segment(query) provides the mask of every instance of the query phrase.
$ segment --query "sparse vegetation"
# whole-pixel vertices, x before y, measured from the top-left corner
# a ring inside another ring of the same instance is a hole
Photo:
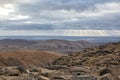
[[[24,66],[20,65],[18,65],[17,68],[21,73],[27,73],[26,68]]]

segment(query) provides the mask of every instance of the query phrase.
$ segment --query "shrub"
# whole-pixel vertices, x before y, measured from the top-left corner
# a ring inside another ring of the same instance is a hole
[[[17,65],[18,70],[22,73],[27,73],[26,68],[23,66],[19,65],[18,67]]]

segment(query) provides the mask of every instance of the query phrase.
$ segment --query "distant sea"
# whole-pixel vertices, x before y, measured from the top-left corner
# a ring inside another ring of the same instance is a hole
[[[106,36],[102,37],[101,36],[99,37],[100,36],[88,37],[90,36],[86,37],[88,36],[83,37],[79,36],[0,36],[0,40],[5,39],[18,39],[31,40],[43,40],[56,39],[65,40],[69,40],[74,41],[83,40],[96,43],[101,43],[112,42],[116,42],[120,41],[120,37],[111,36],[111,37]]]

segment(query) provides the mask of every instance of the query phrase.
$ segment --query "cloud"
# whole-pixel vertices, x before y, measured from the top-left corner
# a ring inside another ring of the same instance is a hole
[[[14,12],[14,8],[12,4],[7,4],[1,7],[0,8],[0,12],[1,10],[0,15],[8,15],[10,13]]]
[[[3,35],[0,34],[0,36],[59,36],[57,35],[62,36],[120,36],[120,30],[112,30],[114,31],[110,30],[52,30],[54,31],[48,30],[28,30],[30,31],[26,30],[9,30],[3,31],[5,30],[0,30],[1,33],[3,33]],[[112,35],[111,33],[112,31]]]
[[[120,5],[119,7],[120,3],[110,2],[111,3],[97,4],[96,3],[95,8],[92,12],[91,10],[85,11],[82,13],[80,14],[87,17],[96,17],[109,15],[113,14],[120,13]]]
[[[81,12],[82,11],[77,11],[73,9],[69,10],[64,9],[52,10],[44,10],[40,12],[39,13],[37,16],[39,15],[39,17],[49,20],[49,18],[52,22],[53,20],[56,21],[58,20],[63,22],[63,20],[66,21],[82,20],[85,19],[83,20],[90,18],[94,19],[95,17],[95,19],[98,18],[98,19],[102,17],[111,16],[113,16],[115,14],[120,14],[120,5],[119,7],[120,3],[111,2],[109,3],[99,4],[95,4],[94,9],[92,8],[94,7],[90,7],[90,8],[85,10]]]
[[[10,18],[8,19],[11,20],[18,20],[25,19],[29,18],[29,16],[19,15],[15,15]]]
[[[50,31],[59,30],[88,30],[88,31],[90,34],[89,30],[93,30],[94,35],[95,34],[94,30],[103,30],[99,32],[100,31],[98,31],[99,35],[102,35],[102,33],[107,36],[109,32],[106,33],[106,31],[104,32],[104,30],[113,30],[120,30],[120,7],[120,1],[118,0],[68,0],[25,0],[0,0],[0,18],[1,20],[0,25],[0,30],[9,30],[13,31],[16,30],[20,30],[24,31],[24,30],[28,31],[35,30],[52,30]],[[116,32],[117,35],[120,32]],[[112,34],[110,35],[114,35],[116,34]],[[93,35],[92,32],[91,35]],[[88,34],[83,34],[86,35]]]
[[[22,14],[18,14],[14,13],[17,11],[15,11],[16,9],[14,5],[12,4],[5,4],[1,6],[0,7],[0,19],[3,20],[16,20],[29,18],[29,16],[21,15]]]
[[[2,5],[3,4],[16,4],[25,3],[29,3],[34,1],[28,0],[0,0],[0,4]]]
[[[14,12],[15,10],[13,5],[11,4],[6,4],[0,7],[0,17],[1,19],[5,19],[6,17],[10,15],[10,13]]]

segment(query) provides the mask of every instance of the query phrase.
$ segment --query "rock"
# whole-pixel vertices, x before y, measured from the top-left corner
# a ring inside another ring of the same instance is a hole
[[[18,76],[20,74],[19,70],[15,69],[7,69],[6,74],[6,75],[11,76]]]
[[[43,76],[48,77],[48,75],[52,73],[54,71],[50,70],[49,70],[45,68],[40,68],[40,72],[41,70],[40,74]]]
[[[106,74],[100,77],[98,80],[120,80],[117,76],[111,75],[113,74],[107,73],[109,74]]]
[[[104,68],[100,70],[99,74],[100,76],[104,75],[108,73],[112,73],[111,69],[107,68]]]
[[[19,70],[18,70],[14,67],[9,67],[7,68],[1,68],[0,71],[0,75],[15,76],[18,76],[20,74]]]
[[[110,61],[109,64],[117,66],[115,65],[119,65],[118,61]]]
[[[48,77],[57,77],[64,76],[66,74],[64,72],[58,71],[54,71],[50,73],[48,73]]]
[[[82,75],[78,76],[75,76],[70,79],[71,80],[97,80],[97,78],[93,76],[89,75]]]
[[[66,76],[56,76],[54,77],[53,77],[49,80],[69,80],[64,77]]]
[[[67,69],[68,69],[68,67],[63,65],[53,65],[49,66],[46,66],[47,69],[54,70]]]
[[[120,80],[120,76],[118,76],[118,79]]]
[[[97,65],[104,64],[111,60],[111,58],[106,58],[102,59],[99,59],[101,60],[97,61],[96,65],[97,63]]]
[[[30,74],[31,76],[35,76],[35,77],[39,76],[39,73],[37,72],[31,72]]]
[[[6,73],[6,69],[4,68],[0,68],[0,75],[4,75]]]
[[[70,69],[71,72],[82,72],[89,73],[91,71],[89,69],[82,67],[71,66]]]
[[[18,68],[17,69],[22,73],[27,73],[26,68],[24,66],[20,65],[16,67]]]
[[[23,79],[19,79],[15,76],[0,76],[0,80],[21,80]]]
[[[50,78],[50,80],[67,80],[68,76],[67,77],[63,71],[55,70],[51,71],[53,72],[48,72],[45,74],[40,74],[43,76]]]
[[[38,77],[38,80],[50,80],[50,79],[41,75]]]

